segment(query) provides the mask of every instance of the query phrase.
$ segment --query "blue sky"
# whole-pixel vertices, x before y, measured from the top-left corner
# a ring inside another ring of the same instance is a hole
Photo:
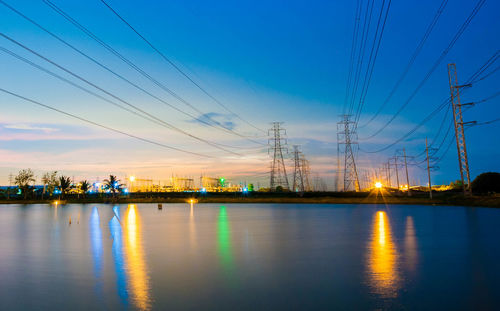
[[[312,170],[333,186],[336,150],[336,123],[344,102],[356,2],[347,1],[121,1],[109,0],[110,4],[167,56],[224,104],[259,128],[268,129],[271,121],[284,121],[290,144],[299,144],[310,161]],[[246,150],[234,149],[243,156],[230,154],[130,114],[45,74],[0,51],[0,84],[3,88],[106,125],[183,149],[206,154],[213,158],[202,158],[167,150],[106,131],[41,108],[4,94],[0,94],[0,154],[2,158],[0,182],[5,183],[9,173],[29,166],[37,171],[56,170],[80,178],[100,178],[111,172],[120,176],[131,174],[162,180],[174,174],[197,177],[201,174],[232,176],[235,182],[245,180],[266,183],[268,178],[259,177],[269,168],[269,156],[259,145],[201,124],[131,87],[52,38],[0,4],[0,28],[2,32],[133,104],[190,133],[218,143],[250,148]],[[359,142],[362,150],[375,150],[390,143],[408,131],[449,95],[446,63],[456,62],[460,81],[465,80],[500,48],[500,2],[487,1],[460,39],[401,115],[385,130],[371,140]],[[52,1],[111,46],[206,114],[246,135],[258,134],[254,129],[225,111],[173,69],[121,22],[99,1],[65,1]],[[396,2],[391,3],[387,23],[361,119],[361,125],[376,112],[398,78],[439,5],[440,1]],[[430,37],[404,81],[382,114],[368,126],[359,130],[359,137],[366,137],[380,127],[409,96],[441,53],[477,2],[450,0]],[[186,112],[193,111],[137,73],[57,14],[41,1],[5,1],[65,40],[150,92]],[[500,149],[494,142],[500,131],[500,122],[466,130],[472,177],[484,171],[500,171]],[[420,154],[426,136],[433,137],[444,116],[443,111],[405,141],[381,153],[373,154],[358,153],[360,170],[377,167],[397,150],[405,146],[409,154]],[[500,72],[476,84],[463,95],[463,102],[480,100],[498,92]],[[465,113],[466,120],[486,121],[500,117],[499,96],[476,106]],[[459,177],[454,144],[439,164],[441,170],[434,172],[436,183],[446,183]],[[10,50],[77,83],[81,82],[1,37],[0,46]],[[414,181],[425,183],[425,171],[415,167],[410,170]],[[266,143],[266,137],[258,137],[259,142]]]

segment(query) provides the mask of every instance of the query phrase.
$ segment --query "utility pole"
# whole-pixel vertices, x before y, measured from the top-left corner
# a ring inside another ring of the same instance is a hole
[[[395,156],[393,157],[394,161],[394,164],[396,176],[397,188],[398,192],[399,190],[399,185],[400,187],[399,178],[398,169],[397,156]]]
[[[426,149],[425,150],[426,154],[426,158],[428,175],[429,191],[429,196],[431,200],[432,198],[432,190],[431,177],[431,173],[430,175],[431,170],[438,169],[438,166],[434,166],[430,164],[431,162],[436,160],[436,158],[428,155],[431,152],[437,152],[437,149],[435,148],[430,148],[428,145],[427,136],[425,141],[426,145]]]
[[[388,184],[387,184],[389,188],[392,187],[391,177],[390,166],[390,160],[388,160],[387,165],[388,180]]]
[[[448,70],[452,109],[454,122],[459,164],[460,172],[464,195],[471,195],[470,177],[467,152],[464,129],[464,125],[460,100],[459,88],[467,87],[471,85],[458,85],[458,81],[456,67],[456,63],[448,64]]]
[[[283,151],[288,152],[286,145],[287,143],[285,138],[281,137],[286,134],[286,130],[281,127],[283,123],[281,122],[272,122],[273,127],[268,131],[268,135],[272,137],[269,140],[269,152],[273,152],[273,159],[271,163],[270,184],[270,191],[276,190],[276,187],[280,186],[285,189],[289,189],[289,185],[283,155]]]
[[[344,144],[345,148],[344,155],[344,191],[348,191],[353,185],[355,191],[360,191],[358,175],[355,162],[355,158],[352,146],[353,144],[357,144],[356,139],[355,126],[355,122],[350,120],[351,115],[341,115],[341,121],[337,123],[337,138],[338,144]]]
[[[406,174],[407,186],[408,187],[407,192],[408,196],[411,196],[410,184],[409,179],[407,163],[407,158],[406,153],[404,147],[403,150],[404,158]]]
[[[430,168],[430,164],[429,151],[427,138],[427,136],[425,140],[426,146],[426,152],[427,168],[428,174],[429,192],[429,196],[431,200],[432,198],[432,186],[431,181]]]
[[[293,147],[294,168],[293,181],[293,185],[292,189],[293,191],[303,193],[304,191],[304,183],[302,171],[302,166],[301,164],[299,146],[295,145]]]

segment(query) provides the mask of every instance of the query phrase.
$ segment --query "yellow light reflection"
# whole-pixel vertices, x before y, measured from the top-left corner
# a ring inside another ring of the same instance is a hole
[[[391,298],[396,297],[400,279],[398,272],[398,254],[392,239],[389,221],[385,211],[378,211],[374,217],[371,240],[369,245],[368,256],[368,283],[374,293],[386,298]]]
[[[191,203],[190,209],[189,228],[190,243],[192,250],[196,249],[197,244],[196,237],[196,228],[195,224],[194,215],[193,203]]]
[[[150,288],[141,240],[141,225],[138,212],[135,205],[129,205],[126,217],[125,236],[125,248],[127,271],[129,281],[128,286],[131,297],[137,309],[143,310],[147,310],[151,309],[150,296]]]
[[[416,267],[418,259],[417,248],[417,243],[415,229],[413,220],[413,216],[407,216],[406,222],[405,235],[405,254],[404,252],[406,263],[406,268],[411,272],[415,272]]]

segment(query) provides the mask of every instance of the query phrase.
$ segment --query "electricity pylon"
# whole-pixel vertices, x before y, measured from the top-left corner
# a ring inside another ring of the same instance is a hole
[[[344,145],[344,191],[347,191],[353,187],[355,191],[360,191],[358,174],[356,169],[355,158],[352,146],[353,144],[357,144],[356,139],[355,126],[355,122],[350,120],[351,115],[341,115],[341,121],[337,123],[337,141],[339,145],[342,144]]]
[[[460,98],[460,88],[466,87],[470,85],[458,85],[458,81],[456,68],[456,64],[452,63],[448,65],[449,82],[451,97],[451,102],[453,113],[453,118],[454,122],[459,164],[460,172],[464,195],[471,195],[470,178],[468,159],[466,145],[462,112]]]
[[[309,162],[305,157],[303,153],[302,152],[300,156],[301,163],[302,175],[304,186],[304,190],[307,191],[312,191],[312,189],[310,181],[310,171]]]
[[[269,140],[269,152],[272,152],[273,156],[273,159],[271,163],[270,190],[276,190],[276,187],[280,186],[285,189],[289,189],[289,185],[283,155],[283,151],[288,152],[286,145],[287,144],[286,139],[282,137],[286,134],[286,130],[281,127],[282,122],[272,122],[273,127],[268,131],[268,135],[272,137]]]
[[[296,192],[304,192],[304,185],[302,165],[299,148],[299,146],[295,145],[294,144],[293,149],[294,168],[293,179],[293,185],[292,190]]]

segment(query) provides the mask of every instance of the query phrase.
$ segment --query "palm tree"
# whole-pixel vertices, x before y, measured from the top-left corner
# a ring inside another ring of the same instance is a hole
[[[86,180],[85,180],[81,182],[80,188],[81,192],[82,190],[83,198],[85,198],[87,190],[88,192],[91,186],[90,183]]]
[[[66,191],[70,189],[71,185],[71,181],[69,177],[65,176],[61,176],[59,179],[59,185],[61,193],[61,198],[64,198],[64,193],[65,195]]]
[[[111,191],[112,193],[113,198],[115,197],[115,193],[121,191],[121,187],[124,186],[118,182],[120,182],[115,175],[110,175],[109,179],[105,179],[104,182],[105,188]]]

